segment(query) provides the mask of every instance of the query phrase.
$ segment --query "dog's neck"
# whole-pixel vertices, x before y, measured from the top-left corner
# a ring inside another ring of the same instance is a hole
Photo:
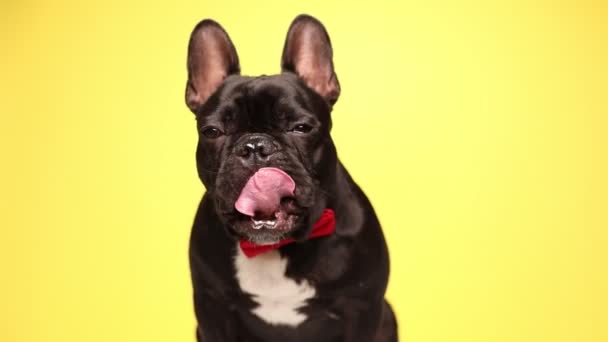
[[[356,233],[363,227],[363,212],[366,201],[364,201],[365,196],[358,186],[352,180],[350,175],[341,162],[337,160],[336,172],[329,192],[330,196],[327,206],[334,209],[336,217],[336,230],[337,234],[348,236]]]

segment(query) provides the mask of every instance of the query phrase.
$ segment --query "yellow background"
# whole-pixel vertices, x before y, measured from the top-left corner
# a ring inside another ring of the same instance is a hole
[[[187,253],[190,225],[203,189],[196,175],[194,157],[196,135],[194,118],[184,104],[186,46],[190,31],[201,18],[211,17],[223,24],[237,46],[245,74],[277,73],[284,36],[291,19],[301,12],[313,14],[325,23],[334,42],[336,67],[344,91],[335,109],[333,134],[342,159],[375,204],[390,243],[392,272],[388,296],[397,310],[403,342],[436,341],[608,341],[608,161],[608,49],[607,2],[598,1],[547,2],[357,1],[70,1],[2,0],[0,7],[0,154],[1,158],[0,273],[0,340],[8,342],[193,341],[194,325]]]

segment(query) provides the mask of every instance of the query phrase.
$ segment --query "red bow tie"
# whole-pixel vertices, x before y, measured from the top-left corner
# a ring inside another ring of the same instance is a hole
[[[335,215],[332,209],[325,209],[317,222],[313,225],[313,229],[308,238],[313,238],[330,235],[335,231]],[[295,242],[293,239],[286,239],[277,243],[269,245],[257,245],[251,242],[242,240],[239,241],[241,250],[249,258],[251,258],[282,246]]]

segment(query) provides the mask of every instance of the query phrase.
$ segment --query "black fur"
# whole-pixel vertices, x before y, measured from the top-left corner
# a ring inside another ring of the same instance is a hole
[[[199,140],[196,158],[199,175],[207,190],[200,204],[193,226],[190,245],[190,257],[196,315],[199,325],[197,332],[198,341],[211,342],[301,341],[328,342],[397,342],[396,320],[391,309],[384,299],[389,270],[389,258],[382,231],[371,204],[340,162],[330,136],[332,107],[339,94],[339,87],[331,59],[332,52],[329,37],[321,23],[312,17],[303,15],[296,18],[289,31],[282,61],[284,72],[274,76],[244,77],[239,75],[238,56],[225,31],[215,22],[207,19],[196,26],[190,42],[188,66],[187,102],[197,119]],[[241,290],[235,276],[234,258],[237,239],[255,240],[260,232],[251,230],[249,219],[235,210],[234,204],[248,178],[260,167],[277,167],[288,173],[296,183],[295,198],[284,201],[283,207],[293,218],[292,225],[281,235],[264,238],[295,238],[297,242],[280,248],[281,255],[288,260],[286,276],[298,281],[306,280],[316,288],[316,296],[300,311],[309,317],[297,327],[270,325],[251,313],[256,304],[248,294]],[[335,234],[322,238],[307,240],[311,227],[325,208],[334,209],[336,216]],[[266,149],[258,154],[243,154],[243,146],[254,140]],[[296,55],[303,50],[320,58],[313,63],[317,67],[321,63],[323,70],[308,70],[307,55]],[[222,76],[214,81],[206,78],[210,73]]]

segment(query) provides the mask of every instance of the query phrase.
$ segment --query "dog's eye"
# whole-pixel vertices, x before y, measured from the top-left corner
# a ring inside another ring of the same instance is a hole
[[[217,138],[223,134],[223,132],[219,129],[215,127],[205,127],[201,129],[201,133],[207,138],[208,138],[212,139]]]
[[[295,126],[291,131],[295,133],[309,133],[313,128],[312,126],[305,124],[299,124]]]

